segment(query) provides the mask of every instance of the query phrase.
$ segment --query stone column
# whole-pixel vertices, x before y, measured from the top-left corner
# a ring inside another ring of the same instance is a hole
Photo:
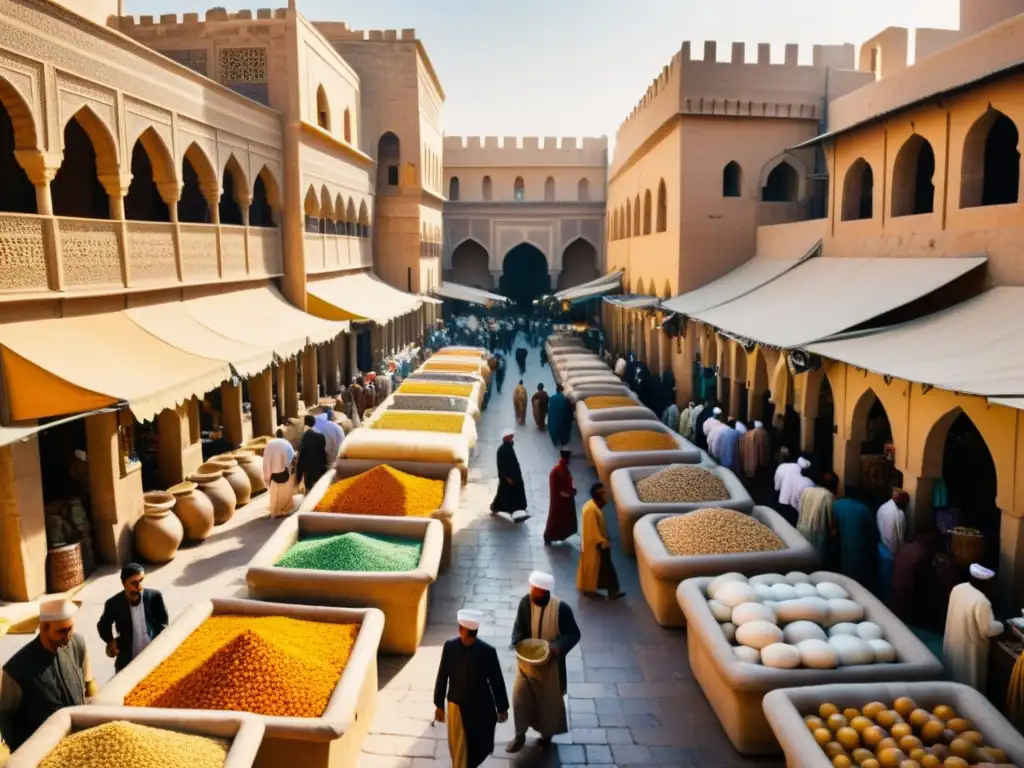
[[[180,482],[196,467],[186,467],[186,454],[192,444],[189,411],[190,403],[185,403],[175,408],[163,410],[156,418],[157,429],[158,481],[166,488]]]
[[[384,333],[385,329],[375,323],[371,327],[371,357],[373,370],[376,371],[382,361],[382,352],[384,345]]]
[[[349,379],[355,376],[358,370],[357,347],[358,347],[357,342],[356,333],[351,333],[347,342],[348,350],[348,369]]]
[[[277,391],[277,398],[275,410],[275,427],[286,415],[286,385],[285,364],[274,364],[274,371],[275,383]]]
[[[35,189],[38,216],[42,216],[43,244],[46,261],[48,287],[52,290],[59,291],[64,290],[63,266],[60,245],[60,233],[56,218],[54,218],[50,185],[60,166],[62,158],[61,153],[45,153],[34,150],[14,150],[16,159],[26,172]]]
[[[200,189],[207,202],[210,218],[210,224],[216,225],[217,258],[218,276],[223,277],[223,266],[220,224],[219,207],[219,201],[222,194],[222,189],[218,186],[203,185],[201,182]]]
[[[348,349],[351,333],[340,333],[333,343],[335,359],[338,368],[339,384],[339,390],[347,386],[353,373],[349,368]]]
[[[85,423],[94,541],[98,562],[113,563],[123,562],[132,555],[131,526],[143,513],[141,468],[136,465],[127,473],[124,469],[118,430],[119,418],[131,419],[130,414],[119,412],[105,412],[86,416]]]
[[[242,387],[240,382],[234,383],[238,380],[233,379],[221,383],[220,390],[222,405],[222,421],[225,438],[234,446],[239,446],[245,441],[243,429]]]
[[[0,447],[0,599],[15,602],[23,602],[33,600],[46,592],[45,568],[47,549],[40,456],[37,436]]]
[[[323,349],[324,361],[324,368],[323,372],[324,378],[325,396],[331,396],[336,395],[341,389],[340,384],[338,348],[338,340],[343,335],[339,334],[337,338],[324,345]]]
[[[284,365],[284,394],[283,394],[285,414],[286,418],[293,418],[298,417],[298,377],[297,360],[293,357],[286,361]]]
[[[179,281],[184,280],[185,278],[181,245],[181,233],[178,215],[178,206],[183,186],[174,181],[157,183],[157,188],[163,202],[167,205],[170,222],[172,226],[172,233],[175,255],[176,270]]]
[[[249,389],[251,401],[253,432],[255,436],[275,435],[276,431],[273,414],[273,387],[270,368],[249,379]]]
[[[302,398],[308,408],[316,406],[319,398],[319,383],[317,347],[309,344],[302,352],[303,377],[302,382]]]
[[[235,199],[240,209],[241,216],[244,229],[245,266],[247,275],[250,271],[250,207],[252,199],[247,190],[235,185]]]
[[[124,199],[128,192],[131,179],[131,174],[100,175],[98,178],[108,194],[110,220],[117,222],[117,235],[120,245],[122,280],[124,287],[131,287],[131,271],[130,267],[131,257],[130,248],[125,220]]]

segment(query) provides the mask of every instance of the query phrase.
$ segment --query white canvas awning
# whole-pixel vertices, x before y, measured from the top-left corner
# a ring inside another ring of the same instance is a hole
[[[986,257],[959,258],[818,258],[810,259],[760,287],[738,298],[708,310],[695,312],[690,316],[730,334],[780,348],[797,348],[849,330],[927,295],[985,263]]]
[[[582,284],[555,293],[554,298],[561,301],[578,301],[602,296],[620,289],[624,272],[619,270],[613,273],[608,274]]]
[[[422,298],[394,288],[369,272],[362,272],[319,281],[307,282],[307,305],[310,312],[325,319],[339,321],[347,320],[370,321],[383,326],[391,320],[418,309],[422,304]]]
[[[1024,287],[998,287],[948,309],[900,325],[808,345],[808,351],[873,372],[963,393],[985,396],[999,404],[1020,408],[1024,405]]]
[[[510,301],[507,297],[478,288],[457,283],[446,281],[433,288],[432,292],[439,296],[451,299],[464,301],[482,306],[486,306],[493,303],[504,304]]]

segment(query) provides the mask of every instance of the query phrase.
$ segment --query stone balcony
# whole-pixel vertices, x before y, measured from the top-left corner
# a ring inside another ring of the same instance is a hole
[[[307,274],[311,274],[349,269],[372,268],[373,262],[371,240],[365,237],[358,237],[354,235],[343,235],[307,232],[303,235],[305,239],[305,262]]]
[[[222,280],[238,281],[279,276],[283,271],[280,231],[274,228],[205,224],[105,220],[20,214],[0,213],[0,302],[73,293],[111,293],[218,282]]]

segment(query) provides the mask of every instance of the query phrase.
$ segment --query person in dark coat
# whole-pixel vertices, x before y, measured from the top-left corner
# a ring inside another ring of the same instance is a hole
[[[539,351],[540,355],[540,363],[542,367],[548,364],[548,357],[546,347],[542,344]]]
[[[521,376],[525,374],[528,351],[524,346],[516,349],[516,359]]]
[[[315,425],[315,417],[307,414],[304,419],[306,429],[301,440],[296,471],[296,478],[298,482],[304,482],[307,493],[315,484],[327,470],[327,454],[325,437],[311,428]]]
[[[146,574],[142,564],[128,563],[121,570],[120,574],[123,590],[107,600],[97,626],[98,633],[106,644],[107,655],[115,659],[115,671],[119,672],[143,650],[158,635],[165,629],[170,620],[161,593],[156,590],[143,588],[142,584]]]
[[[704,432],[704,423],[713,416],[713,408],[710,399],[705,399],[703,408],[697,418],[695,424],[695,433],[696,443],[699,448],[706,451],[708,447],[707,435]]]
[[[501,392],[507,369],[505,358],[500,352],[497,356],[497,361],[494,373],[494,379],[497,392],[499,395]]]
[[[500,664],[495,649],[477,637],[480,620],[478,611],[458,610],[459,636],[444,643],[434,690],[435,721],[447,724],[450,756],[453,768],[478,768],[494,750],[496,724],[507,721],[509,702]]]
[[[510,514],[514,522],[519,523],[525,522],[530,516],[527,512],[527,499],[521,469],[514,450],[514,430],[506,430],[503,436],[503,440],[497,451],[498,488],[490,508],[492,513],[505,512]],[[517,517],[516,512],[524,513]]]

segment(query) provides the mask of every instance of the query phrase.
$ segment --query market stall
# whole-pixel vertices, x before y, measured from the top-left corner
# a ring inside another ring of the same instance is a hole
[[[699,464],[703,459],[700,449],[660,422],[640,421],[636,429],[607,436],[595,435],[589,439],[589,451],[601,481],[608,486],[611,474],[616,469],[635,466],[655,466],[675,464]]]

